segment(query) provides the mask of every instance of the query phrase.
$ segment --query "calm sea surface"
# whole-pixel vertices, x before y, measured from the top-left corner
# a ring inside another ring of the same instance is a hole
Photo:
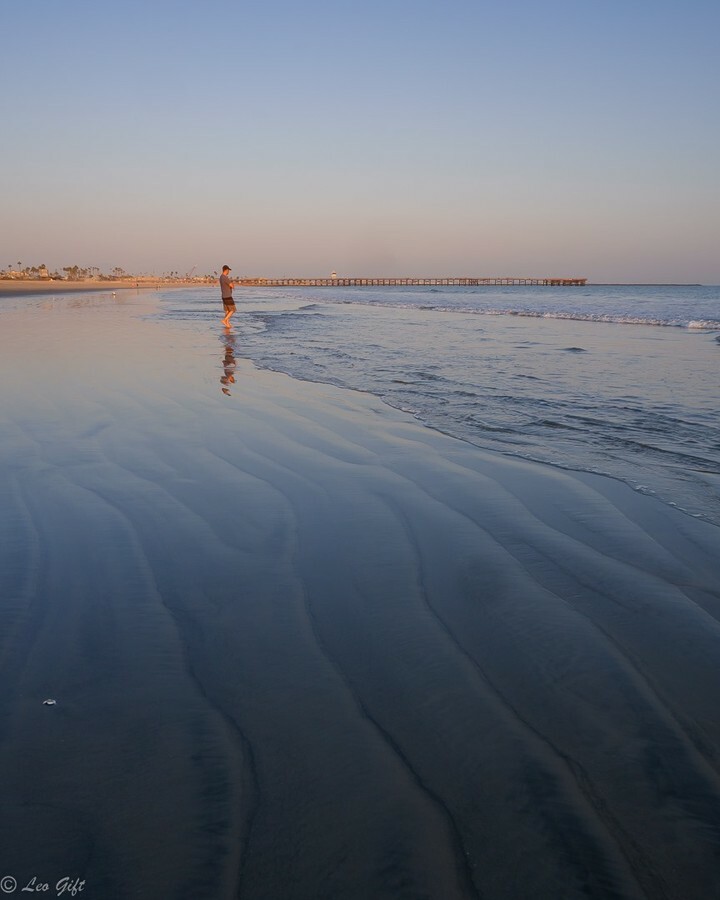
[[[222,376],[222,362],[227,352],[305,380],[329,382],[374,393],[434,427],[485,448],[567,468],[611,475],[690,513],[720,523],[720,288],[676,286],[591,286],[584,288],[506,287],[237,289],[238,311],[230,338],[224,338],[217,289],[170,291],[163,296],[163,318],[193,329],[218,328],[217,374]]]

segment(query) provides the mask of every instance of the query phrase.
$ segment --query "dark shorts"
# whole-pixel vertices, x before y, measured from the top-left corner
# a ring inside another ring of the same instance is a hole
[[[232,310],[236,310],[236,306],[233,298],[222,298],[223,305],[226,312]]]

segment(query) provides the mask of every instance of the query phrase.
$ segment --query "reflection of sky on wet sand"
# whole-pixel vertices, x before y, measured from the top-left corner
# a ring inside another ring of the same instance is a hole
[[[105,308],[110,304],[123,305],[130,302],[140,295],[138,291],[129,289],[122,289],[117,291],[109,291],[49,294],[45,293],[36,295],[27,294],[18,296],[0,296],[0,311],[41,309],[48,310],[52,309]],[[151,296],[144,292],[146,297]]]
[[[183,446],[189,452],[202,452],[206,431],[213,428],[217,416],[227,415],[229,395],[236,393],[237,370],[242,366],[252,369],[248,362],[236,358],[234,335],[220,335],[216,324],[195,333],[167,326],[156,318],[157,297],[118,292],[116,299],[109,295],[7,300],[0,307],[0,422],[4,435],[2,457],[26,469],[51,464],[73,469],[97,466],[105,470],[113,453],[134,460],[138,470],[153,478],[165,470],[163,445]],[[206,424],[198,425],[201,410]],[[112,470],[105,478],[115,479]]]
[[[154,311],[156,301],[153,297],[118,292],[114,298],[111,294],[5,299],[0,306],[0,365],[3,375],[0,395],[9,405],[24,407],[23,416],[31,417],[55,398],[77,413],[86,403],[108,405],[109,400],[122,394],[125,383],[139,386],[141,393],[153,390],[153,383],[146,377],[149,370],[166,380],[171,374],[175,380],[182,368],[172,350],[173,342],[164,337],[160,329],[140,327],[136,318]]]

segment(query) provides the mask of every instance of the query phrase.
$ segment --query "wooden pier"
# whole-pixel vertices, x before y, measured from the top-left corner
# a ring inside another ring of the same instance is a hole
[[[352,277],[302,278],[265,278],[261,277],[236,279],[234,283],[244,286],[291,287],[381,286],[457,286],[508,285],[567,286],[583,286],[587,284],[587,278],[547,277],[543,278],[525,277],[434,277],[374,278]]]

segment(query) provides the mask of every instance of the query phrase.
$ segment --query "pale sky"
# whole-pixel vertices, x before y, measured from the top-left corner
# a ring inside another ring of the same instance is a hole
[[[10,263],[120,267],[136,272],[212,272],[227,262],[238,275],[512,275],[577,275],[600,281],[720,283],[720,54],[720,5],[714,0],[546,0],[412,0],[266,0],[250,4],[225,0],[9,0],[3,6],[3,48],[0,57],[0,269]]]

